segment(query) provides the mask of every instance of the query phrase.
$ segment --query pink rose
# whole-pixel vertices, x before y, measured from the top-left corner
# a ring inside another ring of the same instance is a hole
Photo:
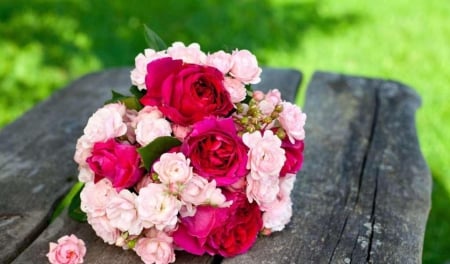
[[[146,115],[138,122],[135,130],[136,136],[136,140],[141,146],[145,146],[151,142],[155,139],[162,136],[170,136],[172,132],[170,123],[166,119],[162,118],[155,118],[150,115]]]
[[[124,105],[117,103],[113,104],[108,104],[103,107],[99,109],[89,118],[86,126],[84,129],[84,134],[87,140],[92,143],[97,142],[103,142],[109,139],[119,137],[127,133],[127,125],[123,121],[123,117],[126,113],[126,109]]]
[[[79,170],[78,179],[81,182],[86,183],[94,181],[94,174],[90,168],[89,168],[87,164],[84,166],[79,166],[78,169]]]
[[[174,123],[184,126],[188,126],[209,116],[217,116],[224,117],[229,115],[233,109],[233,105],[230,99],[230,95],[226,90],[223,84],[223,74],[218,70],[212,67],[186,63],[180,60],[174,60],[171,58],[163,58],[149,63],[147,67],[148,71],[146,78],[147,92],[140,100],[143,105],[153,106],[157,106],[164,115]]]
[[[74,156],[74,160],[81,166],[87,166],[86,159],[91,155],[93,144],[88,138],[86,135],[82,135],[77,141],[76,146],[76,150]]]
[[[90,224],[97,236],[101,238],[104,242],[109,244],[111,245],[116,244],[116,242],[120,237],[120,230],[112,226],[109,220],[106,216],[97,217],[93,217],[88,214],[87,222]]]
[[[245,84],[255,84],[260,82],[260,76],[262,69],[258,67],[258,63],[256,57],[252,53],[247,50],[237,50],[232,53],[232,57],[233,65],[230,71],[230,75],[241,81]]]
[[[87,214],[95,217],[104,216],[106,213],[106,207],[107,203],[113,196],[117,195],[117,193],[112,186],[111,182],[107,179],[102,179],[96,183],[92,182],[86,183],[83,189],[80,194],[81,204],[81,210]]]
[[[57,243],[50,242],[49,246],[50,250],[46,256],[48,257],[50,263],[55,264],[76,264],[83,263],[83,259],[86,253],[86,249],[85,244],[83,240],[79,239],[73,234],[69,236],[64,236],[58,239]]]
[[[292,143],[291,143],[287,137],[282,141],[282,148],[285,150],[286,160],[280,172],[280,176],[284,176],[288,173],[295,174],[301,169],[303,162],[304,141],[302,140],[295,140],[293,145]]]
[[[177,223],[177,215],[181,207],[181,202],[174,196],[169,194],[162,184],[151,183],[141,189],[139,195],[136,199],[139,217],[143,224],[144,228],[148,228],[155,227],[159,230],[170,230],[174,229]]]
[[[113,139],[111,139],[105,142],[98,142],[94,144],[92,155],[87,160],[89,167],[95,172],[95,181],[105,178],[109,179],[112,183],[113,187],[118,191],[132,186],[139,181],[140,178],[144,175],[145,171],[141,166],[141,160],[135,146],[124,143],[120,143]]]
[[[181,145],[181,151],[191,160],[191,164],[194,168],[194,172],[209,180],[215,180],[218,186],[226,186],[234,183],[247,174],[248,170],[246,169],[247,157],[247,149],[240,138],[237,136],[237,132],[233,121],[230,117],[225,119],[209,118],[195,124],[192,131]]]
[[[267,177],[267,175],[274,176],[279,176],[280,171],[283,166],[286,159],[284,149],[281,148],[281,140],[270,130],[266,130],[263,135],[258,131],[251,133],[245,133],[242,138],[245,145],[249,147],[247,168],[249,168],[251,172],[251,177],[256,180]]]
[[[232,201],[231,207],[221,208],[206,206],[198,206],[195,216],[182,218],[178,228],[173,234],[174,241],[176,245],[193,254],[201,255],[206,252],[212,255],[219,254],[225,257],[231,257],[246,252],[255,243],[258,233],[262,227],[262,219],[261,212],[256,203],[250,204],[242,193],[226,193],[228,201]]]
[[[304,126],[306,121],[306,114],[302,113],[301,109],[295,105],[289,102],[283,102],[283,110],[279,116],[279,121],[281,125],[285,131],[291,143],[294,143],[294,140],[304,140],[305,136]]]
[[[189,46],[185,46],[184,43],[180,42],[174,42],[171,47],[170,46],[167,50],[167,54],[173,58],[174,59],[178,59],[183,60],[184,63],[202,64],[204,63],[206,59],[206,55],[200,50],[200,48],[199,44],[195,43],[191,43]]]
[[[192,178],[192,167],[189,166],[190,161],[185,157],[183,153],[164,153],[157,162],[154,163],[153,168],[158,175],[159,180],[164,184],[169,185],[169,190],[175,193],[179,192],[178,191],[178,187],[181,186]]]
[[[147,64],[152,61],[159,58],[165,57],[169,56],[163,52],[156,52],[155,50],[151,49],[145,49],[144,54],[140,53],[135,57],[135,68],[131,71],[130,76],[132,84],[136,86],[140,90],[144,90],[146,89],[145,82],[145,77],[147,73]]]
[[[225,77],[224,83],[225,89],[229,92],[231,100],[233,103],[237,103],[243,101],[247,95],[247,91],[244,84],[240,81],[234,78],[230,77]]]
[[[223,51],[218,51],[216,52],[208,55],[206,59],[206,65],[217,68],[219,70],[225,75],[229,72],[231,68],[233,63],[231,54],[227,53]]]
[[[153,183],[154,183],[153,179],[151,177],[151,173],[144,175],[137,183],[134,187],[135,187],[134,189],[139,193],[141,189],[147,186],[148,184]]]
[[[266,95],[265,93],[264,99],[259,102],[259,107],[262,113],[266,115],[270,115],[274,110],[276,106],[277,105],[281,103],[281,95],[279,91],[280,90],[274,89],[276,90],[270,90]]]
[[[134,249],[138,256],[140,256],[143,262],[147,264],[154,264],[152,263],[160,264],[173,263],[175,260],[175,256],[174,249],[172,244],[173,238],[169,236],[165,233],[161,231],[155,229],[151,229],[146,232],[145,237],[139,238],[134,248]]]
[[[281,178],[279,183],[280,189],[279,193],[274,201],[270,203],[263,205],[265,211],[263,215],[263,219],[264,227],[273,231],[279,231],[283,230],[286,224],[290,221],[292,214],[292,202],[290,196],[290,194],[293,188],[295,179],[295,174],[287,174],[285,177]]]
[[[117,228],[123,232],[127,232],[131,235],[139,235],[143,228],[142,223],[138,217],[137,209],[135,205],[136,194],[132,193],[126,189],[124,189],[119,192],[119,194],[112,197],[108,202],[106,208],[106,217],[109,219],[111,226]]]
[[[277,195],[279,191],[279,180],[278,176],[264,175],[258,179],[254,179],[250,174],[247,178],[247,186],[246,191],[247,197],[250,202],[256,201],[258,205],[265,203],[269,203],[275,200]]]
[[[216,183],[214,180],[209,182],[204,178],[197,175],[194,175],[186,184],[183,188],[180,197],[183,202],[188,205],[192,204],[196,206],[199,205],[209,205],[223,207],[230,205],[226,202],[226,197],[222,193],[220,188],[216,188]]]
[[[175,124],[171,124],[172,126],[172,131],[175,137],[181,141],[184,141],[185,137],[189,134],[192,129],[190,126],[183,126]]]

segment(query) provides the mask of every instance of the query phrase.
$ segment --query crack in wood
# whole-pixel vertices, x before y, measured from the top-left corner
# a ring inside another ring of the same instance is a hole
[[[372,200],[372,206],[369,221],[370,219],[371,226],[370,224],[371,227],[369,231],[370,232],[368,244],[368,248],[366,261],[370,264],[371,259],[372,245],[374,232],[375,218],[376,203],[378,184],[379,167],[376,168],[374,187],[374,192]],[[368,149],[370,150],[373,142],[373,138],[376,130],[376,125],[378,121],[380,103],[380,99],[379,96],[380,96],[378,87],[374,90],[376,91],[375,98],[375,111],[374,118],[372,123],[372,127],[370,135],[369,145]]]

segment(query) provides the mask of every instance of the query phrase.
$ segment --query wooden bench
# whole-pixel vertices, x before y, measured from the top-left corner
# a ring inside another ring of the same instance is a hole
[[[431,177],[418,145],[414,117],[421,100],[411,89],[397,82],[327,73],[316,72],[309,83],[304,110],[308,115],[305,159],[303,168],[298,175],[293,195],[294,214],[291,222],[284,231],[259,239],[253,248],[246,254],[230,259],[207,256],[198,257],[177,251],[177,263],[410,263],[420,263],[426,222],[430,207]],[[49,219],[56,205],[76,181],[77,169],[73,157],[76,140],[81,134],[88,117],[109,97],[111,89],[125,92],[129,85],[129,68],[120,68],[87,75],[59,91],[5,128],[0,133],[0,263],[46,263],[49,241],[55,241],[61,236],[73,233],[85,241],[88,248],[85,263],[140,263],[140,259],[134,253],[103,243],[86,223],[79,223],[69,218],[65,212],[49,225]],[[260,89],[279,88],[286,100],[294,101],[301,77],[300,72],[293,70],[264,68]]]

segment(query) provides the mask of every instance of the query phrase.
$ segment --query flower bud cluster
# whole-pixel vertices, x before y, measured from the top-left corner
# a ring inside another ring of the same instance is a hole
[[[284,130],[277,125],[277,120],[283,110],[283,106],[281,102],[272,106],[273,110],[268,113],[265,113],[263,108],[260,106],[260,102],[253,97],[248,104],[242,103],[236,104],[236,112],[234,116],[235,123],[240,125],[240,133],[242,134],[247,132],[250,133],[260,130],[275,128],[275,133],[281,140],[285,138],[286,134]]]

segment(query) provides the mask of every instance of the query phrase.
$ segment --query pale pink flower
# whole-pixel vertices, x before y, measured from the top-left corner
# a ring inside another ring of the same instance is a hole
[[[87,166],[87,161],[86,163],[87,158],[91,155],[93,146],[93,142],[90,141],[86,135],[82,135],[77,141],[76,146],[76,150],[74,156],[74,160],[81,166]]]
[[[274,89],[269,91],[265,94],[265,98],[264,99],[269,101],[273,103],[275,105],[280,104],[282,102],[281,98],[281,94],[279,90],[278,89]]]
[[[276,106],[277,105],[281,103],[281,95],[279,91],[280,90],[274,89],[276,90],[270,90],[266,95],[265,93],[264,99],[259,102],[259,107],[261,111],[264,115],[270,115],[274,110]]]
[[[181,186],[192,178],[193,173],[192,171],[192,167],[190,167],[190,160],[185,157],[183,153],[164,153],[157,162],[154,163],[153,168],[158,175],[159,180],[164,184],[168,185],[170,190],[176,193],[178,192],[178,187]]]
[[[256,58],[250,51],[246,50],[237,50],[232,53],[232,57],[233,65],[230,71],[230,75],[240,80],[245,84],[255,84],[260,82],[260,76],[262,69],[258,67],[258,63]]]
[[[137,192],[139,193],[141,189],[145,187],[149,184],[154,182],[150,174],[147,174],[142,177],[134,187]]]
[[[162,118],[157,118],[159,119],[154,118],[150,115],[146,115],[145,117],[141,119],[138,123],[135,131],[136,135],[136,140],[141,146],[145,146],[151,142],[155,139],[159,137],[166,136],[170,136],[172,132],[170,124],[166,119]]]
[[[186,136],[192,131],[192,127],[188,126],[183,126],[176,124],[172,123],[171,125],[172,127],[172,131],[175,137],[181,141],[183,141]]]
[[[153,106],[146,106],[140,110],[137,114],[137,115],[133,121],[134,122],[133,124],[135,128],[137,124],[137,123],[144,119],[158,119],[163,118],[163,115],[161,111],[159,111],[157,107]]]
[[[224,85],[226,89],[230,95],[231,100],[233,103],[237,103],[243,101],[245,98],[247,94],[247,89],[246,91],[245,86],[240,80],[230,77],[226,76],[224,80]]]
[[[106,216],[109,220],[111,225],[125,233],[127,230],[130,235],[139,235],[143,228],[142,223],[138,217],[137,209],[135,205],[136,194],[132,193],[126,189],[122,189],[118,195],[112,197],[107,204],[106,209]]]
[[[247,186],[246,191],[247,197],[250,203],[256,201],[259,205],[272,202],[275,200],[277,195],[279,191],[279,178],[277,175],[273,176],[269,175],[263,175],[260,179],[255,179],[249,174],[247,177]]]
[[[203,51],[200,50],[200,48],[199,44],[195,43],[189,44],[191,45],[186,46],[181,42],[174,42],[171,47],[170,46],[167,50],[167,54],[173,58],[174,59],[179,59],[184,60],[182,61],[186,63],[203,64],[206,60],[206,56]]]
[[[147,64],[154,60],[164,57],[168,57],[167,56],[163,51],[159,52],[154,51],[156,50],[150,49],[146,49],[145,48],[144,53],[139,53],[135,58],[135,68],[130,72],[130,76],[132,84],[138,87],[139,90],[145,90],[146,88],[145,82],[145,78],[147,74]]]
[[[154,226],[159,230],[170,230],[175,228],[177,221],[177,215],[182,203],[174,196],[169,194],[164,185],[155,183],[151,183],[141,189],[139,195],[136,199],[136,202],[138,210],[138,214],[143,224],[144,228],[150,228]]]
[[[285,130],[290,142],[293,143],[297,140],[304,140],[305,136],[304,126],[307,118],[305,113],[302,113],[301,109],[297,106],[289,102],[283,102],[283,110],[279,116],[279,121],[283,129]]]
[[[86,247],[83,240],[80,239],[74,235],[64,236],[58,239],[58,243],[50,242],[50,249],[47,255],[49,262],[53,264],[76,264],[83,263],[83,259],[86,254]]]
[[[257,101],[260,101],[264,99],[265,95],[262,91],[258,90],[254,90],[252,95],[253,99]]]
[[[292,202],[290,196],[290,194],[293,188],[295,179],[295,174],[288,174],[284,177],[280,178],[280,184],[279,182],[280,190],[276,199],[272,202],[261,206],[264,211],[263,216],[263,221],[264,227],[273,231],[281,231],[290,220],[292,216]]]
[[[104,178],[96,183],[92,182],[87,182],[80,194],[81,204],[81,210],[86,213],[94,217],[104,216],[106,213],[106,207],[107,203],[113,196],[117,195],[117,193],[108,179]]]
[[[221,50],[216,52],[212,54],[207,55],[206,61],[206,65],[211,66],[216,68],[224,74],[226,74],[229,72],[231,68],[233,63],[231,54],[225,52]]]
[[[78,180],[81,182],[86,183],[94,181],[94,176],[95,176],[93,171],[86,165],[87,166],[79,166],[78,171],[79,169]]]
[[[263,177],[268,177],[265,175],[274,176],[279,176],[280,171],[283,166],[286,159],[284,149],[281,148],[281,140],[270,130],[266,130],[263,135],[258,131],[251,133],[245,133],[242,138],[245,145],[249,147],[247,168],[251,170],[250,174],[253,179],[257,180]]]
[[[233,192],[239,192],[243,191],[246,187],[246,177],[243,177],[236,182],[229,186],[227,186],[227,189]]]
[[[99,109],[89,118],[86,126],[84,129],[84,133],[88,141],[90,141],[92,144],[96,142],[104,142],[109,139],[119,137],[127,133],[127,125],[123,121],[122,117],[125,115],[126,111],[125,106],[118,103],[113,104],[109,104]]]
[[[162,264],[173,263],[175,260],[175,256],[173,244],[173,238],[169,236],[165,233],[161,231],[155,229],[151,229],[146,232],[145,237],[139,238],[134,248],[137,255],[141,257],[142,261],[147,264]]]
[[[106,216],[94,217],[93,217],[89,214],[87,214],[87,220],[95,232],[97,236],[99,236],[104,242],[109,244],[112,245],[116,243],[120,236],[120,230],[112,226],[109,220]]]
[[[216,182],[213,180],[209,182],[204,178],[195,174],[185,185],[180,196],[181,200],[185,203],[188,211],[191,211],[192,207],[191,205],[209,205],[221,207],[226,207],[230,205],[230,203],[226,202],[226,197],[222,194],[221,189],[216,187]]]
[[[48,254],[46,255],[48,258],[50,263],[55,264],[76,264],[83,263],[83,259],[86,253],[86,249],[84,241],[78,238],[73,234],[69,236],[64,236],[58,239],[57,243],[50,242],[49,247],[50,248]]]
[[[127,125],[127,131],[126,136],[128,140],[131,144],[134,144],[136,142],[136,138],[135,129],[136,123],[135,121],[137,117],[138,113],[136,110],[132,109],[126,109],[126,112],[123,118],[124,123]]]

